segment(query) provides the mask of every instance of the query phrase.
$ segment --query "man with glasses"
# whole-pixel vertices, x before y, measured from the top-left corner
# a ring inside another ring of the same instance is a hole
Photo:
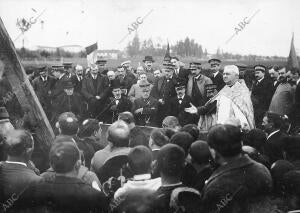
[[[215,84],[217,86],[217,90],[220,91],[225,85],[225,83],[223,79],[222,73],[220,72],[220,68],[221,60],[214,58],[213,58],[208,61],[211,67],[212,73],[211,79],[214,85]]]

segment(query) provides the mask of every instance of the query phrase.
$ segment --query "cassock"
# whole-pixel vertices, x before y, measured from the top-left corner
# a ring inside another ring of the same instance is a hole
[[[198,112],[200,115],[198,126],[201,131],[207,132],[212,125],[219,124],[224,124],[231,120],[238,120],[240,123],[242,128],[250,130],[255,128],[254,116],[253,107],[249,91],[247,87],[243,81],[239,80],[233,85],[231,87],[226,85],[223,88],[219,93],[212,98],[203,106],[198,108]]]

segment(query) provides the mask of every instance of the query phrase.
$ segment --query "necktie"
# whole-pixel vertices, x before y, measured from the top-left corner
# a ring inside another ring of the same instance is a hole
[[[179,104],[181,104],[183,99],[182,98],[178,98]]]

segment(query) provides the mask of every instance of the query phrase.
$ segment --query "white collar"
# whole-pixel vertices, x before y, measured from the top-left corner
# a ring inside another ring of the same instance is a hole
[[[22,165],[26,167],[28,166],[26,164],[22,162],[10,161],[5,161],[6,163],[13,164],[17,164]]]
[[[64,73],[58,78],[59,80],[62,79],[62,77],[66,74]]]
[[[257,81],[260,83],[264,78],[264,77],[260,79]]]
[[[80,76],[76,74],[78,80],[80,81],[82,77],[83,76]]]
[[[275,131],[274,131],[268,135],[267,140],[273,135],[280,131],[281,130],[277,130]]]
[[[213,73],[214,77],[216,77],[216,75],[220,72],[218,71],[215,73]]]
[[[151,179],[151,174],[141,174],[139,175],[135,175],[133,176],[133,180],[138,181],[143,180],[147,180]]]
[[[296,82],[296,85],[298,85],[300,81],[300,77]]]
[[[183,99],[184,99],[185,95],[184,95],[180,98]],[[179,99],[179,96],[176,97]]]
[[[47,81],[47,76],[43,77],[42,75],[41,77],[42,81]]]

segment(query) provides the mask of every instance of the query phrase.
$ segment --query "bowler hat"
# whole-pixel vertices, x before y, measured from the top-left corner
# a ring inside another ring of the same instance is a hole
[[[147,61],[156,62],[154,61],[152,56],[145,56],[145,57],[143,61],[143,62]]]

